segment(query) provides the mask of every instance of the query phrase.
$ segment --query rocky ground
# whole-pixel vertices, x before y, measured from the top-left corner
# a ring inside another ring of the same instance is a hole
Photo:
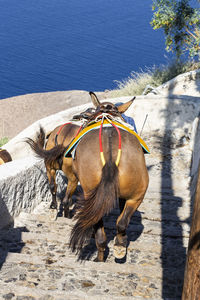
[[[115,224],[118,213],[117,209],[105,218],[105,228],[108,239],[108,246],[105,263],[98,263],[94,262],[96,251],[94,240],[84,249],[82,254],[83,262],[68,250],[68,242],[69,234],[73,224],[73,220],[58,217],[56,221],[52,219],[52,213],[49,209],[49,203],[43,203],[31,214],[22,213],[17,219],[14,227],[0,232],[1,239],[0,246],[1,267],[0,278],[0,299],[33,300],[37,299],[44,300],[89,299],[153,299],[181,299],[187,245],[189,236],[189,226],[191,211],[189,183],[189,175],[191,151],[186,142],[184,146],[173,143],[170,137],[159,137],[153,134],[150,138],[144,137],[151,150],[151,155],[146,155],[146,159],[150,177],[150,183],[145,199],[131,220],[128,230],[129,243],[126,258],[121,261],[114,260],[113,251],[113,239],[115,235]]]

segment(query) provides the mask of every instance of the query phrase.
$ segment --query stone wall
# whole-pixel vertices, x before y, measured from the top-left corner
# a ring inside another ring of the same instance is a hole
[[[0,229],[13,223],[14,218],[18,216],[21,211],[31,212],[41,201],[49,201],[50,197],[50,192],[48,186],[48,182],[47,177],[45,171],[44,163],[28,156],[27,158],[22,159],[10,162],[1,166],[0,173]]]

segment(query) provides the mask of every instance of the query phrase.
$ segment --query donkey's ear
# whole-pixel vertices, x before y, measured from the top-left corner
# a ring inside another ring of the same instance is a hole
[[[124,113],[130,106],[133,102],[136,97],[134,97],[134,98],[127,102],[121,105],[120,105],[117,107],[119,112],[122,113]]]
[[[91,92],[89,92],[89,93],[91,97],[91,99],[95,107],[101,106],[100,105],[101,103],[99,101],[95,93]]]

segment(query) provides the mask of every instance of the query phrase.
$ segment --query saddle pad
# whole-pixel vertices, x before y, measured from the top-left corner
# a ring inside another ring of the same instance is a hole
[[[65,157],[70,156],[71,152],[83,136],[92,130],[95,130],[100,128],[102,120],[98,122],[96,122],[91,125],[88,126],[81,131],[72,141],[69,145],[65,153]],[[117,127],[130,133],[136,136],[140,143],[145,153],[150,153],[150,151],[147,145],[137,133],[126,126],[122,124],[115,121],[112,121]],[[111,125],[107,120],[104,120],[103,127],[112,127],[112,123]]]

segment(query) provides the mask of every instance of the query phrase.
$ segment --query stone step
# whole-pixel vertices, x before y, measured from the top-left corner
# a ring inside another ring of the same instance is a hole
[[[77,258],[69,249],[68,237],[60,237],[57,233],[43,234],[28,232],[23,232],[14,240],[11,236],[7,236],[4,244],[4,239],[2,239],[1,244],[4,248],[4,252],[5,257],[8,251],[13,253],[17,252],[22,254],[37,255],[41,257],[47,256],[54,257],[71,257],[75,262]],[[160,257],[162,253],[173,253],[173,264],[175,258],[182,257],[186,251],[182,238],[176,238],[176,243],[173,237],[162,241],[165,244],[161,244],[161,238],[158,236],[153,236],[149,234],[134,235],[128,243],[126,262],[132,264],[132,263],[147,264],[153,265],[158,264],[159,269],[161,265],[161,259]],[[108,241],[107,259],[106,262],[111,262],[114,260],[113,251],[113,240],[114,236],[110,234],[107,235]],[[87,251],[87,257],[91,256],[92,260],[96,254],[96,248],[94,239],[91,239],[88,247],[86,247]],[[170,259],[171,255],[169,254],[169,261]],[[172,264],[168,261],[168,265]]]
[[[155,200],[153,196],[152,198],[145,199],[140,206],[138,211],[134,215],[131,220],[135,220],[138,218],[151,221],[157,221],[165,223],[166,222],[170,222],[176,224],[188,223],[190,216],[190,203],[184,200],[184,205],[182,205],[183,200],[181,198],[173,197],[169,198],[165,200],[163,198],[162,209],[160,203]],[[48,209],[47,205],[44,210],[40,213],[36,214],[36,213],[31,214],[25,213],[21,213],[19,218],[15,222],[15,226],[25,226],[35,228],[38,226],[45,224],[52,229],[54,228],[58,229],[62,228],[58,226],[68,226],[72,228],[74,223],[73,219],[69,219],[61,217],[59,217],[55,220],[56,211]],[[119,210],[115,209],[109,216],[109,223],[111,223],[115,226],[116,219],[119,215]],[[162,211],[162,217],[160,216]],[[54,216],[52,219],[52,215]],[[135,221],[132,222],[135,223]]]
[[[54,268],[59,267],[63,268],[72,267],[72,266],[78,269],[95,270],[98,268],[99,271],[118,273],[119,272],[128,273],[133,272],[141,272],[141,266],[136,264],[132,265],[126,264],[115,263],[113,257],[113,262],[105,263],[98,263],[91,261],[86,260],[84,261],[79,261],[74,257],[69,257],[68,255],[55,259],[50,257],[29,255],[21,253],[14,253],[8,252],[6,259],[7,267],[11,263],[21,264],[42,265],[49,265]],[[162,271],[155,273],[155,266],[150,267],[144,264],[143,268],[143,272],[148,276],[153,275],[158,278],[162,276]]]
[[[57,261],[52,258],[46,258],[38,256],[9,253],[1,271],[1,277],[3,277],[4,284],[14,282],[16,289],[14,290],[18,291],[17,286],[25,285],[34,288],[42,288],[47,291],[50,290],[54,291],[57,290],[64,291],[69,290],[83,292],[87,290],[88,296],[96,296],[100,295],[107,296],[107,300],[116,295],[130,296],[145,295],[150,297],[152,292],[159,291],[158,296],[160,292],[162,272],[159,272],[157,268],[149,265],[132,265],[112,263],[98,263],[87,261],[80,263],[69,257],[61,258]]]
[[[156,200],[150,198],[145,200],[140,206],[137,212],[133,215],[132,219],[136,218],[138,214],[141,215],[142,220],[145,216],[145,219],[163,221],[173,221],[178,223],[187,220],[190,214],[190,202],[186,203],[185,200],[183,207],[181,204],[182,200],[178,198],[176,203],[174,200],[163,201],[162,207]],[[39,223],[45,223],[52,228],[54,226],[55,228],[61,225],[65,225],[71,227],[76,223],[72,219],[68,219],[63,217],[57,217],[55,220],[56,211],[52,213],[50,209],[45,215],[41,214],[35,215],[23,214],[18,221],[15,221],[15,227],[20,226],[30,225],[34,227],[38,226]],[[109,217],[114,217],[115,218],[119,216],[119,210],[113,210]],[[160,217],[162,212],[162,218]],[[55,216],[52,218],[52,214]]]
[[[154,261],[154,265],[152,265],[152,260],[144,261],[140,263],[134,262],[131,264],[118,264],[114,262],[96,263],[91,261],[77,262],[74,258],[67,255],[59,258],[40,256],[12,253],[8,253],[6,260],[1,271],[0,280],[6,283],[14,282],[17,285],[26,285],[33,288],[34,287],[40,288],[45,285],[44,289],[48,290],[67,289],[73,289],[83,290],[87,287],[91,289],[90,293],[94,293],[95,297],[99,293],[103,294],[107,293],[107,297],[115,295],[117,284],[118,294],[135,296],[142,295],[144,298],[156,299],[160,299],[162,284],[162,268]],[[177,266],[171,266],[169,270],[165,270],[165,276],[174,281],[174,288],[178,286],[182,275],[181,269],[177,276]],[[155,291],[158,297],[154,298],[151,295],[155,295]]]
[[[1,289],[0,293],[1,299],[16,300],[14,299],[29,300],[83,300],[94,300],[94,295],[90,296],[87,291],[87,286],[85,292],[81,291],[69,291],[62,290],[64,291],[54,290],[50,289],[47,291],[43,289],[36,287],[35,288],[21,285],[17,285],[14,283],[1,283]],[[112,296],[112,300],[131,300],[133,299],[132,295],[131,297],[123,296]],[[105,296],[103,295],[95,295],[95,300],[108,300],[108,297],[105,292]],[[139,296],[134,296],[134,300],[141,300],[144,298]]]
[[[141,220],[140,212],[137,212],[137,214],[131,221],[127,230],[127,232],[130,237],[135,235],[135,233],[139,233],[146,234],[156,235],[164,237],[180,237],[189,238],[190,228],[186,223],[182,222],[175,217],[171,220],[167,219],[167,218],[161,222],[161,218],[157,217],[150,219],[143,216]],[[42,215],[35,220],[31,220],[36,222],[34,227],[28,224],[26,225],[26,229],[30,230],[34,233],[39,234],[47,233],[50,238],[52,233],[55,234],[62,231],[65,236],[69,236],[72,228],[73,224],[71,220],[66,220],[63,218],[59,218],[55,221],[51,222],[44,222],[44,219],[48,219],[48,217],[43,218]],[[109,232],[116,231],[116,216],[111,215],[104,218],[104,224],[105,230]],[[37,222],[39,218],[39,223]],[[59,219],[64,219],[60,221]],[[57,239],[60,240],[60,238]]]

